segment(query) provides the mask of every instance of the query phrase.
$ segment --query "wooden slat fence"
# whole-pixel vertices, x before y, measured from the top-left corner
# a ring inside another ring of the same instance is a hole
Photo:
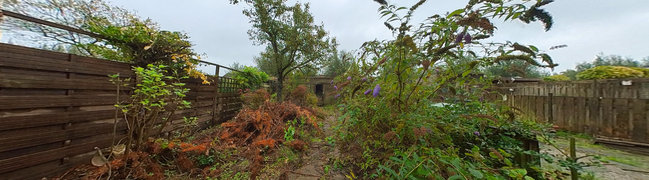
[[[115,112],[114,104],[117,100],[116,87],[109,80],[108,74],[118,74],[122,77],[135,77],[130,64],[23,47],[5,44],[0,44],[0,179],[39,179],[44,176],[53,175],[89,161],[94,153],[93,147],[105,148],[110,146],[112,141]],[[218,82],[203,86],[200,80],[192,79],[186,81],[187,87],[191,89],[186,99],[192,103],[192,108],[178,112],[172,119],[173,125],[165,129],[166,133],[183,127],[183,116],[197,116],[200,127],[212,125],[231,119],[241,107],[238,90],[240,86],[231,79],[211,77]],[[124,136],[127,127],[120,118],[117,125],[118,138]],[[119,96],[122,100],[129,97],[128,92]]]
[[[638,143],[649,143],[649,79],[619,79],[617,80],[594,80],[563,82],[522,83],[502,85],[498,87],[500,93],[509,105],[523,111],[526,116],[540,122],[549,122],[563,129],[575,132],[585,133],[596,136]]]

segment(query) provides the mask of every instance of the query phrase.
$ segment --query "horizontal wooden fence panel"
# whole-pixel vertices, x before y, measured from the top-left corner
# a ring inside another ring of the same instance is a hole
[[[94,152],[94,147],[105,148],[113,143],[113,128],[117,117],[116,141],[125,138],[127,127],[121,116],[116,117],[114,104],[118,101],[125,102],[129,100],[132,86],[136,79],[131,64],[11,45],[0,43],[0,179],[36,179],[57,174],[81,164],[88,163]],[[192,108],[176,111],[161,133],[179,130],[187,127],[184,117],[196,117],[199,127],[207,127],[233,118],[242,106],[240,97],[241,85],[233,79],[210,77],[211,84],[203,84],[201,79],[187,79],[183,81],[190,90],[185,99],[191,103]],[[121,87],[119,98],[115,86],[108,77],[113,74],[119,74],[122,79],[130,78],[129,87]],[[150,135],[158,135],[156,131]]]
[[[649,79],[624,79],[620,80],[597,80],[564,82],[504,84],[499,86],[497,90],[501,95],[507,97],[506,103],[515,108],[521,110],[526,118],[534,119],[539,122],[552,123],[559,128],[575,132],[584,133],[607,138],[639,143],[649,143]]]

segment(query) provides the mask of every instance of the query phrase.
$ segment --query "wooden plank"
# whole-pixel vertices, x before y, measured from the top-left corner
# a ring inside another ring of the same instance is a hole
[[[112,133],[113,129],[113,123],[82,123],[84,124],[74,125],[69,129],[62,129],[50,131],[39,132],[19,131],[12,135],[0,137],[0,152],[29,147],[56,142],[67,140],[72,140],[99,134]],[[119,131],[126,130],[126,125],[124,121],[119,121],[122,122],[118,124],[117,129]]]
[[[51,161],[47,163],[22,169],[1,175],[6,178],[10,179],[40,179],[50,177],[53,179],[57,178],[60,175],[71,168],[73,168],[81,164],[87,164],[91,159],[94,156],[95,152],[86,153],[69,157],[68,161],[63,162],[60,160]]]
[[[593,133],[592,132],[593,124],[592,124],[595,119],[592,116],[592,105],[593,105],[592,101],[593,99],[589,96],[585,97],[584,96],[585,102],[584,112],[583,117],[584,119],[583,123],[584,129],[584,133],[589,134]]]
[[[102,80],[74,79],[40,76],[7,75],[9,74],[0,73],[0,87],[5,88],[14,88],[37,89],[79,89],[102,90],[115,90],[117,86],[110,82],[108,76]]]
[[[565,108],[564,114],[566,122],[566,129],[573,131],[575,131],[575,124],[574,114],[575,110],[574,103],[575,98],[573,97],[566,97]]]
[[[0,88],[0,96],[21,96],[48,95],[65,95],[66,91],[66,90],[59,89],[61,90],[47,89],[25,89],[5,88]]]
[[[44,177],[52,171],[60,168],[61,160],[53,160],[51,161],[29,167],[6,173],[2,174],[0,174],[3,178],[10,179],[40,179]]]
[[[79,106],[92,106],[107,105],[111,105],[115,104],[115,95],[83,95],[61,96],[53,96],[48,95],[44,96],[0,96],[0,102],[11,102],[9,103],[0,103],[0,110],[7,109],[16,109],[35,108],[56,107]],[[128,97],[122,96],[123,101],[128,99]]]
[[[46,144],[24,148],[13,150],[8,151],[0,153],[0,159],[6,159],[35,153],[48,150],[59,148],[63,145],[63,142],[53,142],[55,143]],[[1,174],[0,177],[2,177]]]
[[[59,61],[52,58],[46,57],[19,54],[8,52],[0,52],[0,67],[4,67],[28,69],[47,71],[66,72],[88,74],[106,76],[110,74],[116,74],[118,73],[125,77],[130,77],[134,76],[134,72],[131,69],[129,64],[117,65],[110,61],[104,60],[94,60],[99,62],[93,62],[89,60],[83,60],[71,62],[69,61]]]
[[[50,150],[40,152],[22,156],[15,157],[7,159],[0,160],[0,174],[44,163],[65,157],[93,151],[93,147],[105,147],[109,145],[112,141],[112,134],[103,134],[80,140],[80,144],[75,144],[68,146]]]
[[[535,106],[536,114],[536,122],[546,123],[545,122],[545,115],[544,111],[545,99],[543,96],[536,96],[535,98],[535,102],[536,108]]]
[[[586,123],[587,125],[586,115],[588,108],[587,109],[586,99],[583,94],[576,98],[576,100],[577,100],[575,108],[575,112],[576,126],[577,132],[584,133],[585,133],[587,128]]]
[[[562,129],[567,129],[567,117],[565,116],[564,115],[566,111],[567,104],[566,103],[566,97],[564,96],[560,96],[558,97],[554,97],[557,98],[557,116],[555,116],[557,120],[558,124],[557,125]]]
[[[632,110],[632,118],[633,116],[632,124],[632,128],[631,139],[637,142],[649,143],[649,138],[647,132],[648,132],[647,111],[647,105],[648,101],[646,100],[638,99],[634,99],[632,105],[633,109]]]
[[[613,133],[613,113],[613,99],[609,98],[604,98],[600,100],[601,104],[602,110],[601,108],[602,117],[600,126],[600,130],[599,134],[603,136],[612,137]]]
[[[629,123],[630,119],[629,118],[629,112],[628,100],[624,98],[619,98],[621,99],[615,99],[614,102],[614,109],[615,117],[613,123],[613,133],[614,137],[624,138],[629,139],[629,129],[630,131]]]
[[[62,61],[66,61],[70,55],[63,53],[38,49],[20,46],[2,43],[0,43],[0,52],[7,52],[15,54],[27,55],[34,56],[46,57],[50,58],[54,60]]]
[[[77,111],[62,112],[58,112],[38,114],[33,114],[25,113],[25,115],[21,115],[21,114],[9,116],[7,115],[0,115],[0,131],[5,131],[5,130],[26,128],[42,126],[57,125],[57,124],[74,123],[99,120],[105,119],[109,119],[114,117],[114,110],[101,110],[91,111],[75,110]]]

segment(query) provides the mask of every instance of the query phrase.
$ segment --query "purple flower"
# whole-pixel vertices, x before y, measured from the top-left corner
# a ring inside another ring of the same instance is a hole
[[[333,85],[334,81],[332,79],[330,83],[331,84]]]
[[[381,88],[379,84],[377,84],[373,90],[373,96],[376,97],[379,95],[379,92]]]
[[[352,78],[353,77],[349,76],[348,75],[347,80],[351,80]]]
[[[339,90],[338,89],[337,85],[334,85],[335,90]]]
[[[480,136],[480,132],[476,131],[473,133],[475,136]]]
[[[337,94],[335,97],[335,99],[338,99],[340,96],[340,94]]]
[[[363,82],[367,81],[367,78],[365,77],[363,78],[362,79]]]
[[[472,38],[470,34],[466,34],[464,37],[464,40],[466,44],[468,44],[472,42]]]
[[[365,94],[363,95],[368,95],[372,90],[373,89],[369,89],[363,93]]]
[[[465,35],[465,33],[463,32],[459,34],[458,34],[456,38],[455,43],[460,43],[464,37]]]

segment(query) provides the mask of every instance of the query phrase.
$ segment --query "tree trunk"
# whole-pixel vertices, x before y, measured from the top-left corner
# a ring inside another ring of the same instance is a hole
[[[284,84],[283,86],[284,81],[284,77],[280,75],[278,78],[278,83],[276,87],[278,88],[276,90],[277,94],[277,98],[278,102],[282,102],[283,100],[283,92]]]

